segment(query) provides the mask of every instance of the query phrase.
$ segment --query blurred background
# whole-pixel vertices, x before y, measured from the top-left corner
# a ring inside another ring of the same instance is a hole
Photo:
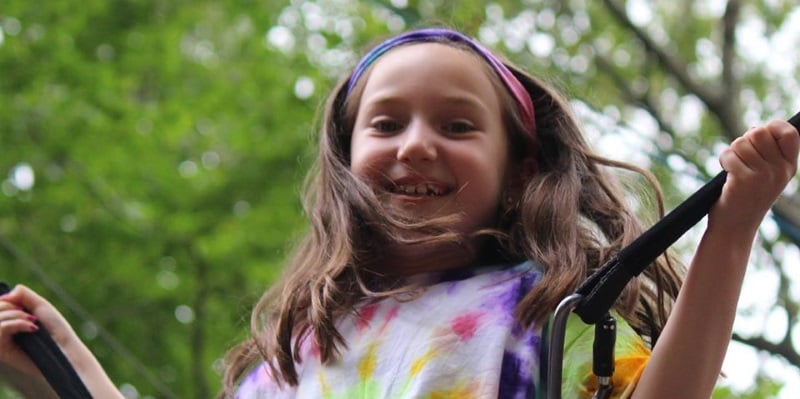
[[[647,0],[393,1],[70,0],[58,1],[4,0],[0,5],[0,280],[30,285],[58,305],[129,398],[211,398],[221,386],[218,365],[226,349],[246,336],[250,307],[281,271],[282,260],[305,226],[298,195],[315,150],[317,112],[331,87],[369,44],[394,32],[439,23],[468,33],[532,73],[553,82],[569,96],[593,144],[602,154],[643,166],[658,174],[670,209],[720,170],[716,159],[723,146],[749,127],[773,118],[787,118],[799,109],[800,11],[791,0]],[[798,307],[800,296],[800,196],[795,179],[764,223],[747,277],[731,348],[715,398],[789,398],[800,389]],[[685,258],[690,255],[702,224],[674,246]],[[8,381],[0,381],[0,398],[17,398]]]

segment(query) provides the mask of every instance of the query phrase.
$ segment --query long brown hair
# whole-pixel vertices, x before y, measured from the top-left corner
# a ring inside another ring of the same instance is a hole
[[[397,229],[413,229],[427,233],[420,241],[459,242],[465,238],[440,226],[445,218],[427,222],[405,220],[383,207],[372,188],[349,172],[350,138],[367,72],[349,96],[345,89],[347,78],[339,82],[326,104],[316,161],[306,179],[304,208],[310,222],[310,230],[294,249],[281,279],[266,291],[253,310],[251,320],[251,337],[230,350],[225,358],[224,395],[232,395],[241,376],[263,358],[277,382],[296,386],[299,378],[294,364],[300,361],[300,344],[309,338],[319,348],[322,363],[333,361],[346,343],[334,324],[341,316],[354,311],[356,304],[366,298],[383,297],[407,292],[412,288],[383,286],[380,271],[370,267],[380,244],[404,239],[391,233]],[[492,260],[513,261],[529,259],[543,269],[543,277],[518,305],[517,318],[526,326],[542,322],[565,296],[573,292],[588,275],[644,230],[636,215],[625,202],[624,193],[612,169],[629,170],[645,178],[652,187],[661,212],[661,194],[656,181],[649,173],[637,167],[601,157],[591,151],[567,102],[554,88],[506,63],[530,94],[535,107],[536,141],[532,141],[523,124],[515,101],[487,66],[487,73],[501,98],[512,161],[522,164],[536,163],[521,172],[506,189],[511,205],[503,208],[498,227],[477,233],[490,236]],[[614,308],[643,336],[654,341],[664,323],[681,283],[679,267],[667,257],[661,257],[628,285]],[[468,51],[472,51],[455,43],[446,43]]]

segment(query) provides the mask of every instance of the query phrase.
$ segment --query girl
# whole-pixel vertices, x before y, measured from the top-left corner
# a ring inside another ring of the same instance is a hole
[[[558,302],[642,230],[608,168],[617,167],[648,175],[637,168],[599,157],[589,150],[564,100],[542,82],[501,61],[470,38],[448,29],[427,29],[403,33],[374,47],[334,91],[328,103],[320,140],[319,157],[309,180],[306,210],[313,228],[293,253],[283,278],[256,304],[251,323],[252,337],[231,350],[226,358],[225,396],[243,398],[513,398],[532,397],[542,389],[541,369],[542,327]],[[777,196],[795,174],[800,137],[790,124],[776,121],[747,132],[724,151],[719,160],[729,176],[720,198],[709,215],[708,227],[681,287],[681,272],[666,258],[657,261],[628,286],[614,309],[622,318],[614,397],[653,398],[710,398],[728,343],[743,275],[758,225]],[[13,347],[8,336],[33,328],[31,314],[52,332],[97,398],[116,395],[111,382],[58,313],[44,300],[21,285],[0,300],[0,359],[34,375],[30,362]],[[567,373],[562,389],[566,398],[590,397],[593,389],[588,367],[587,335],[577,330],[569,340]]]

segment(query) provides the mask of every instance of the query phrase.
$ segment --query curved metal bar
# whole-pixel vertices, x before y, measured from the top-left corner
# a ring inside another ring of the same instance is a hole
[[[546,399],[561,399],[561,389],[563,366],[563,355],[567,321],[570,314],[583,299],[583,295],[575,293],[565,298],[559,303],[554,313],[550,335],[547,364],[548,371],[546,385]]]

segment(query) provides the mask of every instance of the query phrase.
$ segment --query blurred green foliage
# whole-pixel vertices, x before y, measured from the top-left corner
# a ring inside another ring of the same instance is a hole
[[[164,396],[141,377],[137,366],[100,340],[96,329],[102,325],[178,397],[210,397],[219,387],[219,378],[212,366],[228,346],[245,335],[249,307],[279,272],[286,247],[301,228],[301,211],[297,193],[314,147],[310,128],[318,97],[299,99],[294,93],[294,83],[301,75],[327,85],[302,57],[285,57],[265,45],[264,34],[274,22],[274,5],[208,1],[204,2],[143,1],[113,2],[88,0],[44,3],[4,2],[1,16],[5,35],[0,51],[0,130],[0,170],[13,174],[33,171],[36,181],[26,190],[6,181],[0,200],[0,229],[6,248],[0,260],[1,278],[34,286],[61,306],[117,382],[133,384],[143,395]],[[91,322],[63,304],[48,284],[60,287],[91,313]],[[42,268],[45,276],[37,275],[32,264]]]

